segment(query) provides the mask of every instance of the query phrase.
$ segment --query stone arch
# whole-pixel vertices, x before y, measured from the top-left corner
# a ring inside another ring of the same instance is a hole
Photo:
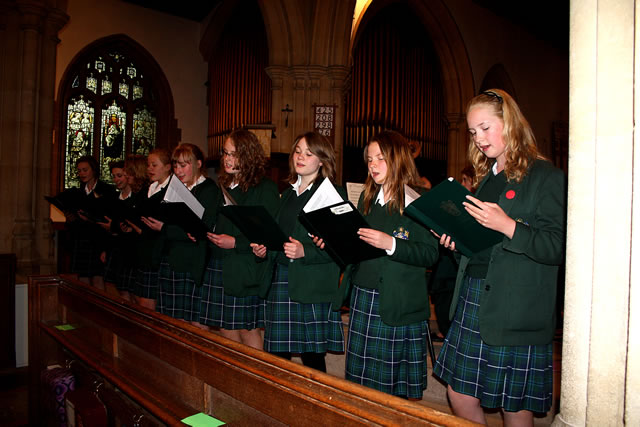
[[[499,63],[495,64],[488,70],[483,79],[479,90],[480,92],[486,90],[494,88],[504,90],[508,93],[517,101],[517,95],[515,88],[511,79],[503,64]]]
[[[467,133],[464,125],[465,121],[465,104],[474,94],[474,84],[471,66],[464,41],[454,20],[447,8],[441,0],[434,0],[427,2],[416,0],[407,0],[406,4],[415,12],[430,36],[440,62],[441,75],[444,88],[444,98],[446,113],[449,128],[448,149],[448,174],[456,174],[464,165],[466,160],[467,144]],[[364,28],[370,18],[383,8],[398,0],[378,0],[369,4],[356,24],[351,45],[351,53],[358,42],[358,38],[361,33],[360,28]]]

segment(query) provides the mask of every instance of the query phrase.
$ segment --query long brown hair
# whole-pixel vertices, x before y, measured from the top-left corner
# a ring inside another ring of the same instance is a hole
[[[365,147],[363,155],[365,164],[368,164],[367,158],[368,148],[371,143],[377,143],[387,166],[387,170],[384,185],[386,191],[388,191],[390,198],[387,206],[389,213],[396,211],[403,213],[405,200],[404,189],[404,185],[418,186],[419,177],[408,141],[398,132],[386,130],[381,132],[373,137]],[[375,183],[375,182],[369,173],[364,185],[363,208],[365,214],[369,213],[375,201],[376,196],[381,186]]]
[[[506,162],[504,172],[508,181],[520,182],[526,174],[529,167],[534,160],[543,157],[538,151],[534,134],[529,123],[522,113],[514,99],[505,91],[498,89],[491,89],[481,93],[470,100],[467,106],[467,116],[472,108],[485,107],[491,110],[503,123],[502,137],[506,146],[505,151]],[[494,160],[489,158],[481,151],[477,147],[473,140],[474,136],[470,135],[468,150],[468,157],[476,172],[473,182],[474,188],[487,175],[493,166]]]
[[[221,165],[218,179],[220,184],[225,188],[230,186],[235,179],[242,191],[246,192],[249,188],[258,184],[265,174],[265,169],[267,161],[262,147],[256,135],[247,130],[240,129],[232,132],[228,137],[232,142],[235,148],[235,156],[237,161],[238,173],[234,175],[226,173],[224,166],[221,161]]]
[[[321,180],[325,178],[329,178],[331,182],[335,184],[336,168],[335,152],[333,147],[326,137],[316,132],[310,131],[298,136],[295,140],[291,148],[289,159],[289,175],[286,181],[293,185],[297,180],[298,176],[295,170],[295,161],[294,159],[296,147],[300,140],[305,139],[309,150],[313,154],[318,157],[322,165],[314,182]]]
[[[146,156],[138,154],[131,154],[126,158],[124,166],[125,166],[125,170],[128,176],[132,176],[134,180],[130,187],[135,194],[148,185],[147,164],[147,160]]]

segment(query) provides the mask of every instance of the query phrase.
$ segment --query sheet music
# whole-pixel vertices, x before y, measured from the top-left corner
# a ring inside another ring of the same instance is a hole
[[[328,178],[325,178],[316,191],[306,204],[303,209],[304,212],[311,212],[344,201]]]
[[[412,202],[421,196],[420,195],[420,194],[407,185],[404,185],[404,189],[405,195],[404,193],[405,201],[405,208]]]
[[[191,192],[187,188],[175,175],[172,175],[171,179],[167,187],[163,202],[184,202],[201,220],[204,212],[204,208]]]
[[[347,182],[346,187],[348,199],[353,205],[357,207],[360,195],[363,191],[364,185],[363,183],[357,183]]]

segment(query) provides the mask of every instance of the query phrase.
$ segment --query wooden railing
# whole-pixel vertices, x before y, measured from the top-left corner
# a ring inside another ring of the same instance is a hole
[[[111,297],[69,277],[41,277],[30,277],[29,300],[30,304],[29,345],[30,367],[30,425],[41,425],[44,418],[40,372],[53,364],[81,367],[99,380],[81,382],[99,398],[110,412],[123,413],[117,417],[137,417],[151,424],[181,425],[182,418],[201,412],[219,419],[230,425],[438,425],[447,426],[472,424],[448,414],[361,386],[245,346],[193,326]],[[98,388],[86,386],[88,382],[104,384]],[[60,330],[55,326],[69,325],[74,329]]]

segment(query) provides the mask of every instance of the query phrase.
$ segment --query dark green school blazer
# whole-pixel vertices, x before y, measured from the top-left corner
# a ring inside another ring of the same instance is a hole
[[[259,294],[260,285],[265,275],[265,270],[269,267],[267,263],[256,263],[249,240],[240,231],[226,216],[219,214],[216,224],[216,233],[229,235],[235,237],[235,249],[223,249],[210,243],[212,251],[212,256],[222,260],[222,277],[225,293],[237,297],[242,297]],[[262,205],[274,217],[280,201],[277,185],[272,180],[263,178],[256,186],[248,188],[247,192],[242,192],[237,198],[238,192],[234,192],[233,196],[237,205],[252,206]]]
[[[566,178],[563,172],[545,160],[536,160],[520,183],[508,183],[499,198],[498,203],[505,213],[516,221],[516,228],[512,240],[506,237],[493,247],[487,274],[480,300],[479,323],[481,338],[489,345],[526,345],[547,344],[552,340],[556,326],[556,298],[559,267],[564,260],[566,216]],[[463,278],[470,259],[462,255],[449,317],[453,318]],[[478,192],[486,181],[486,177],[478,186]]]
[[[339,287],[340,268],[326,251],[318,248],[309,236],[308,230],[297,220],[291,237],[301,242],[304,248],[305,256],[288,263],[288,288],[290,300],[301,303],[328,303],[336,300],[341,291]],[[290,186],[282,194],[280,207],[276,216],[276,223],[279,219],[282,207],[291,197],[295,197],[295,192]],[[267,271],[272,271],[275,266],[276,251],[269,251],[269,262],[272,268]],[[261,294],[264,299],[268,293],[270,284],[263,283]],[[336,188],[341,197],[346,200],[346,192],[341,186]],[[318,189],[320,182],[316,182],[311,189],[312,194]],[[337,310],[342,306],[333,305],[332,309]],[[269,278],[272,275],[268,273]]]
[[[429,230],[397,211],[389,215],[386,206],[378,206],[371,209],[383,209],[386,215],[382,227],[372,227],[395,237],[396,243],[396,248],[393,254],[360,263],[362,265],[368,264],[368,271],[377,271],[375,288],[380,292],[380,315],[383,322],[391,326],[402,326],[430,319],[430,311],[426,270],[438,260],[438,243]],[[346,292],[353,283],[363,287],[373,287],[366,283],[357,283],[359,265],[348,267],[343,278],[343,284]],[[363,205],[362,194],[357,208],[362,211]],[[364,215],[365,219],[372,214]]]
[[[179,226],[165,223],[161,230],[165,238],[165,251],[167,255],[169,264],[173,271],[184,273],[190,273],[197,286],[201,285],[208,257],[207,256],[208,240],[202,239],[194,242],[189,239],[186,232]],[[202,218],[203,222],[211,229],[215,223],[222,193],[216,183],[212,180],[208,178],[201,183],[197,185],[191,190],[193,194],[205,209]]]

